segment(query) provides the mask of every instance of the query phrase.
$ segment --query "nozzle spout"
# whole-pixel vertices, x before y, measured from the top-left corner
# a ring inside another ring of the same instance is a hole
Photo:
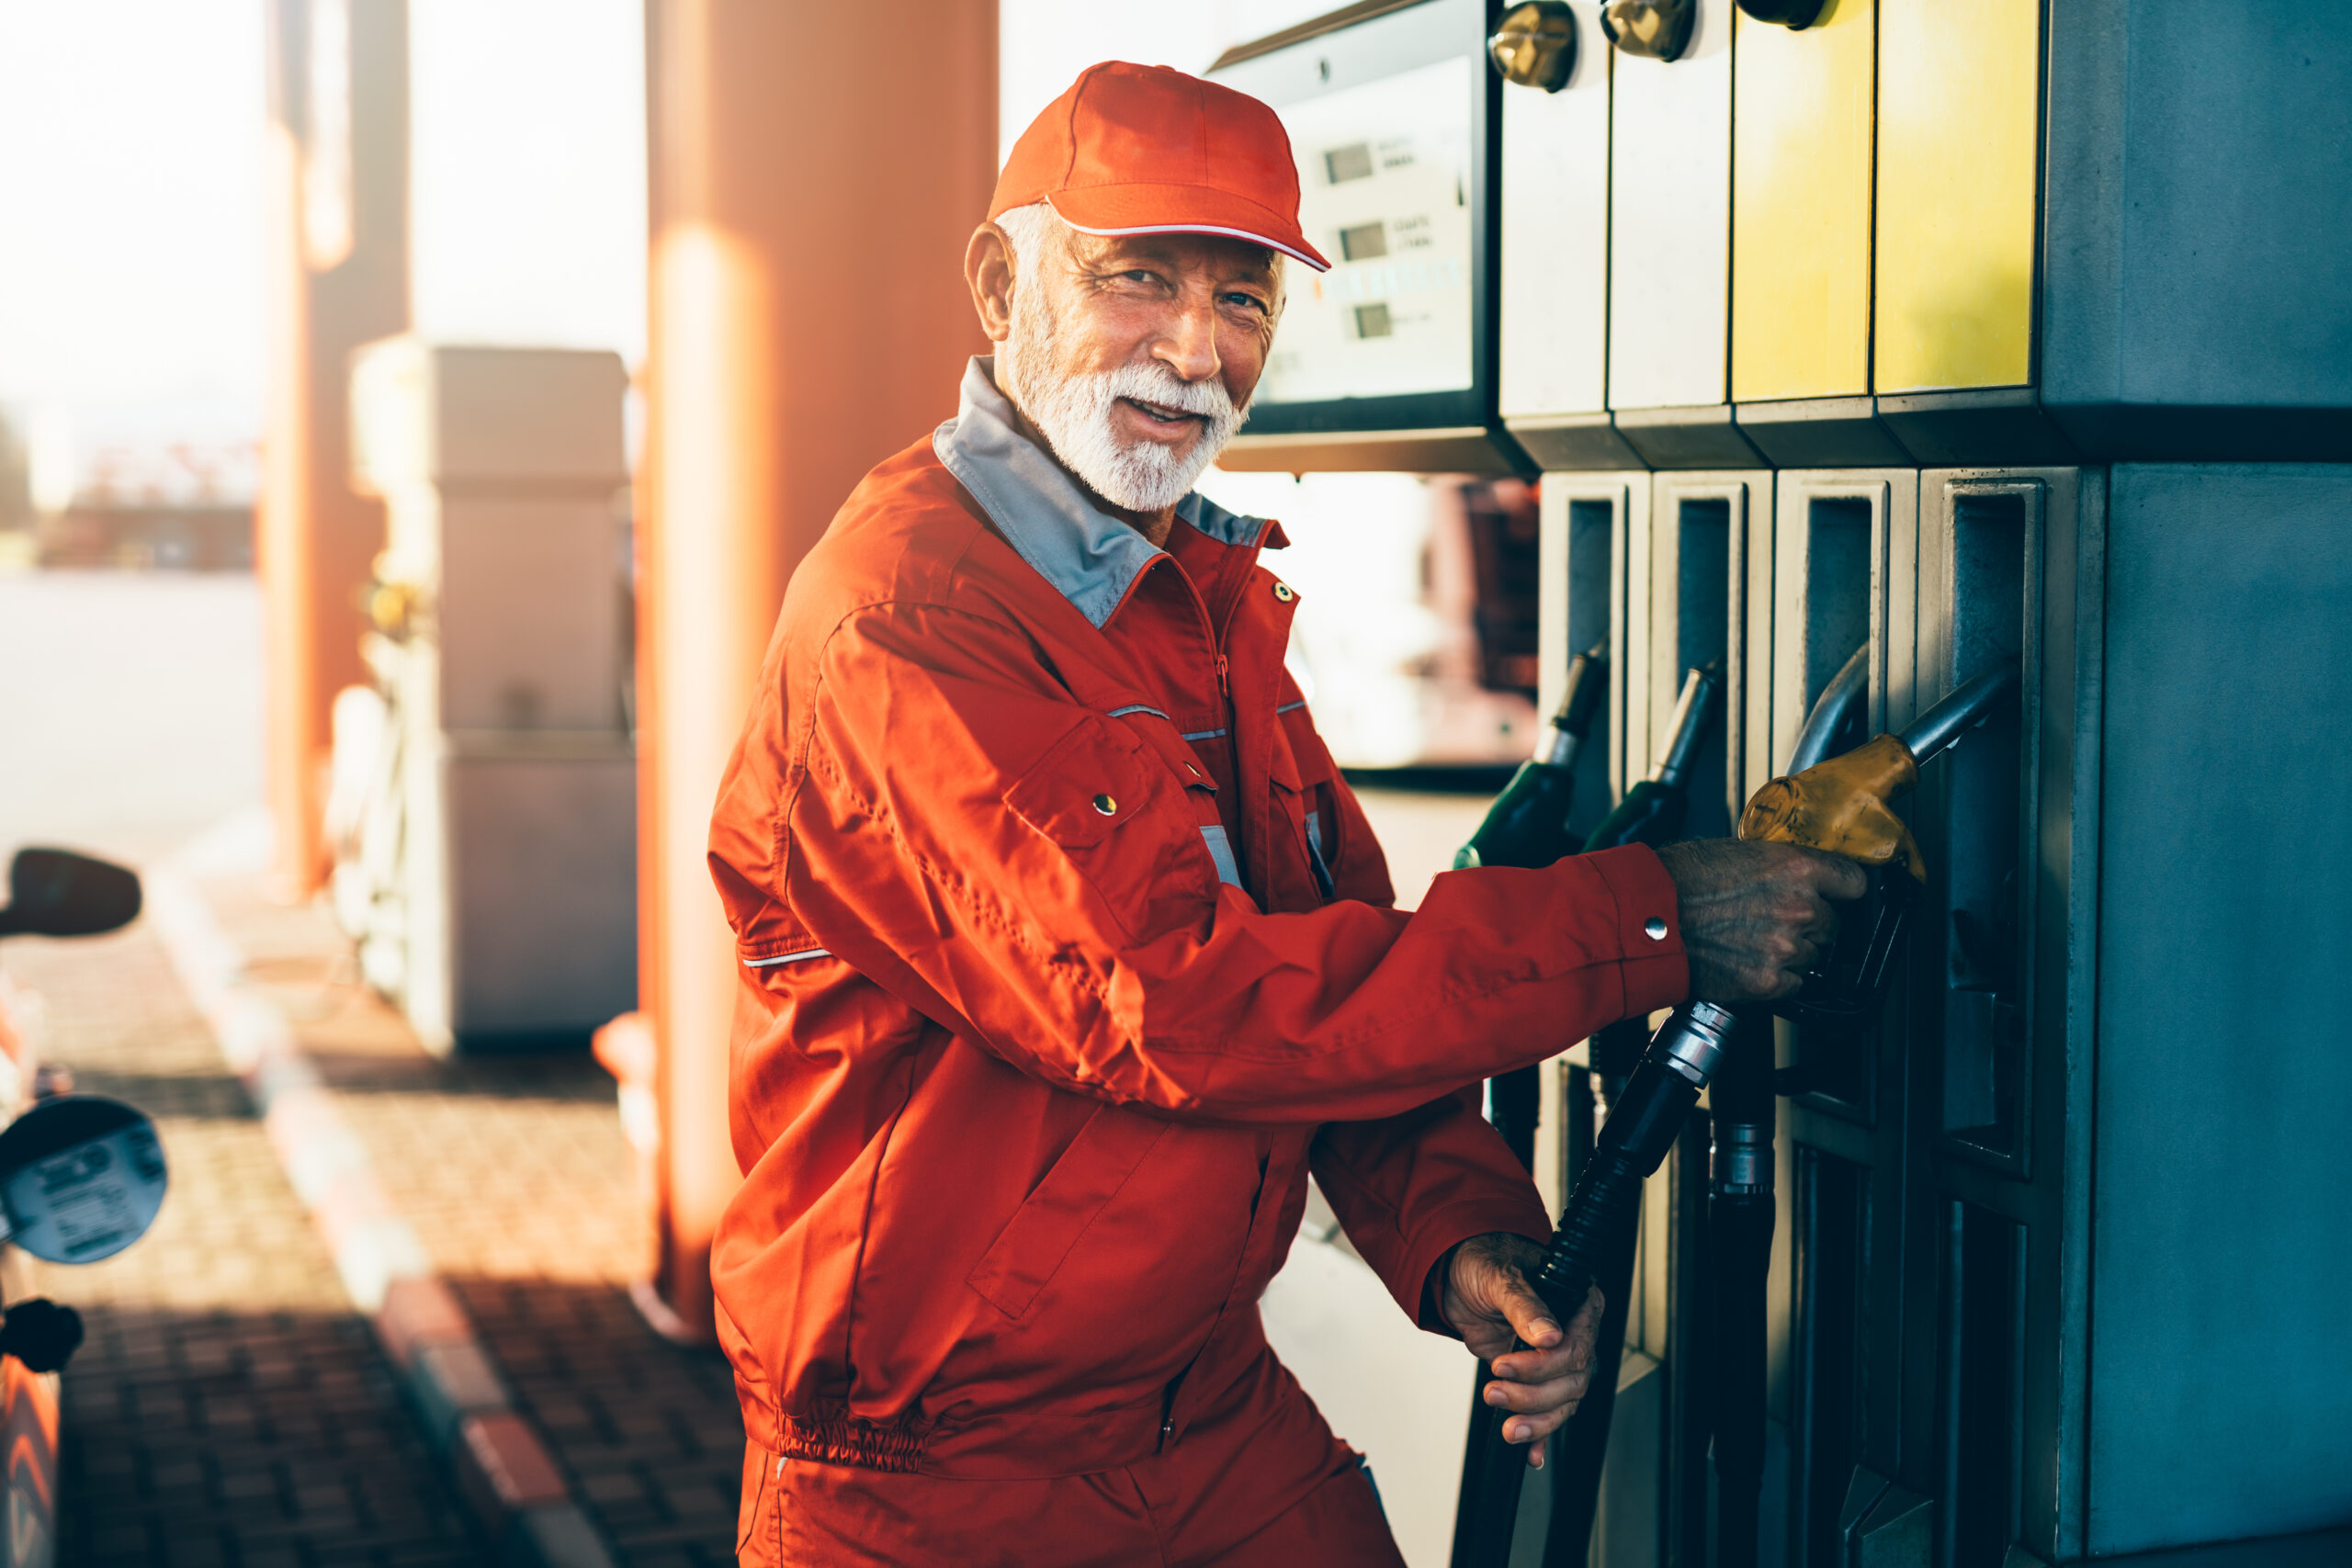
[[[1992,713],[2017,696],[2020,682],[2020,662],[2012,657],[1971,678],[1901,731],[1896,738],[1910,752],[1916,762],[1922,764],[1949,747],[1969,730],[1983,723]]]
[[[1716,688],[1720,683],[1717,662],[1712,660],[1708,665],[1689,671],[1669,727],[1667,742],[1660,753],[1654,777],[1657,783],[1669,787],[1679,786],[1685,780],[1699,740],[1702,737]]]
[[[1865,734],[1862,711],[1869,695],[1870,646],[1868,641],[1859,648],[1824,690],[1803,725],[1785,772],[1795,775],[1828,758],[1839,737],[1851,729]]]
[[[1550,720],[1547,731],[1535,760],[1555,767],[1572,767],[1606,697],[1608,664],[1606,641],[1573,657],[1560,705]]]

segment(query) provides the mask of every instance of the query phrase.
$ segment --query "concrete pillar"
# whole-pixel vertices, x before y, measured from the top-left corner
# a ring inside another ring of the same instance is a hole
[[[255,550],[266,620],[267,793],[276,829],[273,890],[293,899],[322,885],[329,865],[320,830],[331,738],[328,717],[336,691],[367,679],[358,648],[365,621],[358,598],[385,537],[381,501],[355,494],[348,480],[347,358],[358,344],[402,331],[407,323],[407,0],[268,0],[266,10],[267,394]]]
[[[651,256],[647,448],[639,481],[639,706],[641,999],[658,1040],[660,1260],[640,1303],[656,1326],[679,1338],[710,1337],[709,1238],[739,1179],[726,1117],[729,1041],[741,973],[703,856],[718,778],[750,704],[786,578],[864,472],[951,415],[963,360],[984,346],[959,273],[963,247],[985,210],[996,171],[996,8],[991,0],[910,0],[888,9],[775,0],[647,0]]]

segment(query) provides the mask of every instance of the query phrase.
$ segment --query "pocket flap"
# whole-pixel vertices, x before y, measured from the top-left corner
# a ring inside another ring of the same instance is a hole
[[[1141,754],[1134,741],[1091,722],[1080,724],[1056,744],[1004,795],[1007,807],[1038,832],[1065,848],[1085,848],[1102,842],[1116,827],[1140,814],[1155,793],[1164,770]]]
[[[1024,1314],[1100,1213],[1114,1200],[1171,1124],[1114,1105],[1099,1107],[1010,1219],[967,1280],[972,1289],[1010,1317]]]

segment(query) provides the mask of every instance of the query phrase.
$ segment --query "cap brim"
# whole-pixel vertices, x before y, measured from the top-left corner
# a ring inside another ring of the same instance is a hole
[[[1190,185],[1124,185],[1084,187],[1051,193],[1046,198],[1065,223],[1080,231],[1104,237],[1155,233],[1206,233],[1230,237],[1270,247],[1322,273],[1332,265],[1308,243],[1295,220],[1286,220],[1272,210],[1227,191]]]

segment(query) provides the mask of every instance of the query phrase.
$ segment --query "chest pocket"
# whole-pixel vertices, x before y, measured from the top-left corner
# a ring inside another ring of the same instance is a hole
[[[1057,742],[1004,794],[1006,807],[1058,850],[1060,859],[1092,888],[1129,939],[1191,919],[1202,901],[1214,899],[1219,872],[1197,827],[1185,791],[1159,760],[1129,736],[1088,720]]]
[[[1337,771],[1327,750],[1308,727],[1293,725],[1285,715],[1269,767],[1274,795],[1276,836],[1294,847],[1274,856],[1275,908],[1293,911],[1321,907],[1337,897],[1331,867],[1339,859],[1340,822],[1333,785]]]

